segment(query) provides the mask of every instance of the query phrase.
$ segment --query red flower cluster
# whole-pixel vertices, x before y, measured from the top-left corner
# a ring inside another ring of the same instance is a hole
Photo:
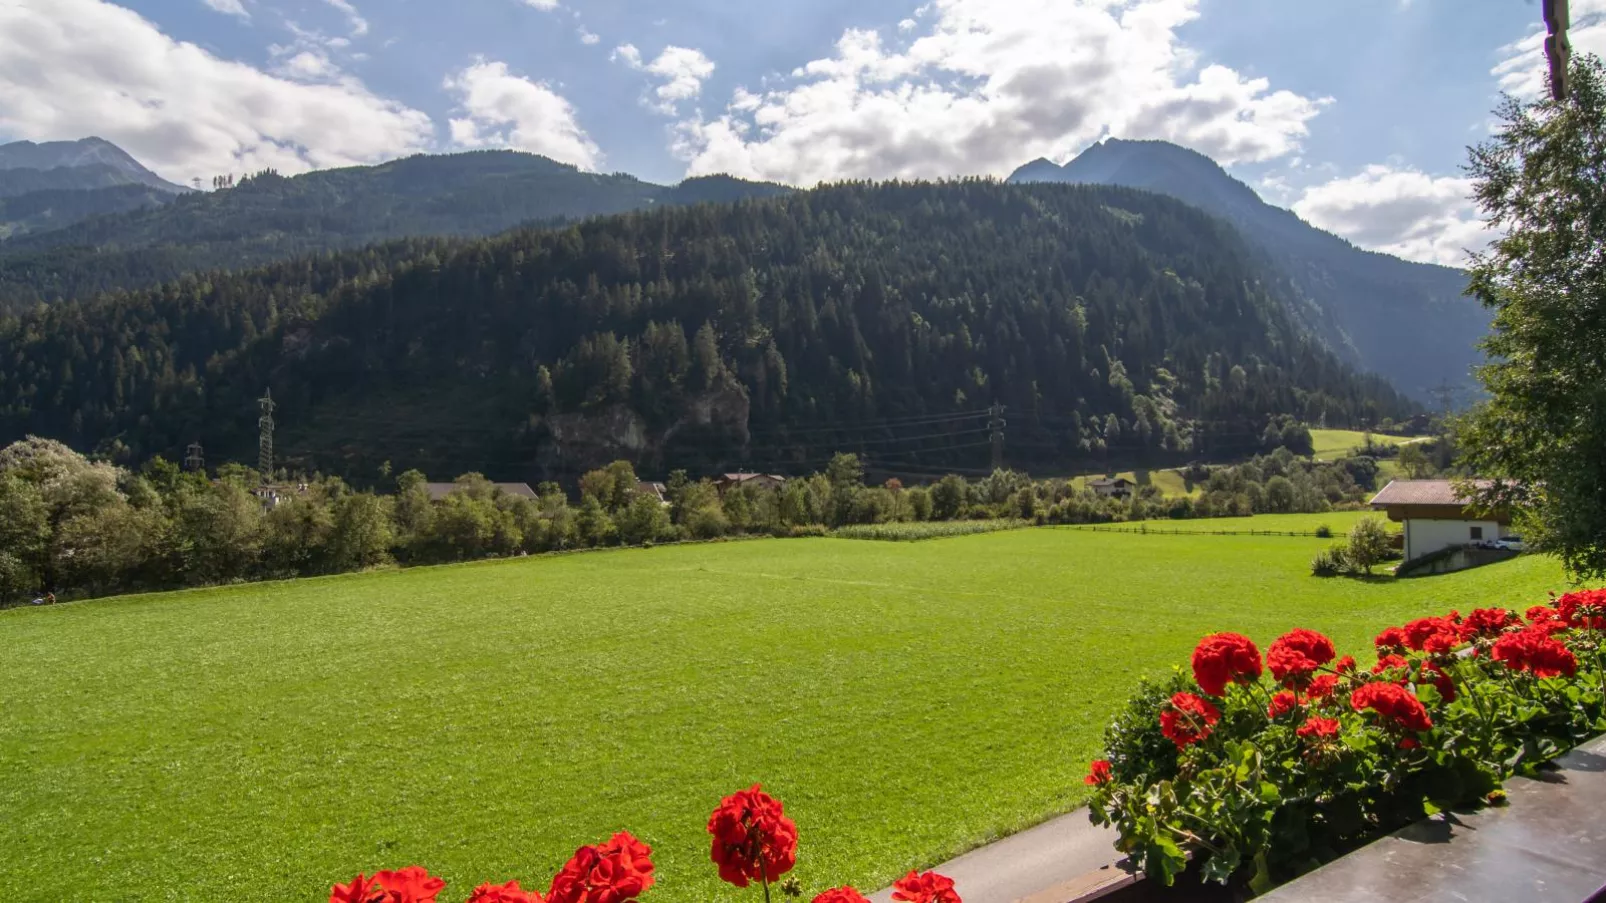
[[[1163,735],[1169,739],[1181,750],[1208,737],[1213,727],[1220,720],[1220,712],[1208,701],[1192,693],[1181,692],[1172,696],[1169,703],[1160,713],[1160,722]]]
[[[605,844],[580,847],[553,880],[546,903],[623,903],[634,899],[654,884],[654,866],[650,858],[651,848],[626,832],[618,832]]]
[[[1292,711],[1298,707],[1298,698],[1292,691],[1282,690],[1273,695],[1268,708],[1268,717],[1273,720]]]
[[[544,903],[544,899],[538,892],[521,890],[518,881],[511,881],[502,885],[482,884],[474,889],[467,903]]]
[[[1110,761],[1102,759],[1091,761],[1089,774],[1084,778],[1084,783],[1089,786],[1097,786],[1111,782],[1113,778]]]
[[[1388,651],[1401,651],[1405,649],[1406,639],[1404,631],[1399,627],[1387,627],[1374,638],[1374,644],[1379,652]]]
[[[1404,625],[1403,629],[1405,646],[1411,650],[1424,651],[1435,654],[1443,654],[1453,651],[1462,644],[1461,631],[1456,621],[1445,617],[1429,617],[1415,620]]]
[[[445,880],[430,875],[423,867],[413,865],[400,870],[380,871],[370,879],[359,874],[347,885],[335,885],[331,890],[330,903],[436,903],[436,897],[445,886]]]
[[[1566,594],[1557,599],[1555,607],[1559,618],[1571,628],[1599,630],[1606,630],[1606,588],[1581,591]]]
[[[1237,633],[1217,633],[1205,637],[1197,645],[1192,657],[1192,667],[1197,684],[1210,696],[1221,697],[1229,683],[1248,684],[1258,679],[1263,672],[1260,651],[1250,639]]]
[[[912,870],[907,876],[895,882],[892,899],[904,903],[962,903],[961,898],[954,889],[954,880],[933,872],[918,873]]]
[[[1428,682],[1433,684],[1441,697],[1446,703],[1454,701],[1457,697],[1457,690],[1454,682],[1450,675],[1435,662],[1429,661],[1424,663],[1418,677],[1419,681]]]
[[[1339,680],[1338,675],[1328,674],[1322,674],[1313,679],[1307,691],[1308,698],[1312,700],[1321,700],[1332,696],[1337,687]]]
[[[783,814],[783,805],[756,785],[726,797],[710,816],[707,830],[712,836],[711,860],[718,865],[720,878],[737,887],[746,887],[752,881],[774,881],[792,869],[796,861],[798,834],[795,823]]]
[[[1370,710],[1378,714],[1385,725],[1393,728],[1410,731],[1425,731],[1431,729],[1432,722],[1425,708],[1413,693],[1398,684],[1375,682],[1358,687],[1351,695],[1351,706],[1358,712]]]
[[[1334,660],[1336,653],[1331,640],[1318,632],[1302,629],[1296,629],[1275,640],[1267,652],[1267,662],[1274,679],[1287,684],[1296,685],[1304,683],[1316,669]]]
[[[1554,607],[1539,604],[1528,609],[1526,615],[1529,621],[1529,629],[1542,630],[1548,634],[1552,634],[1568,630],[1569,626]]]
[[[1378,661],[1371,670],[1372,675],[1380,675],[1387,671],[1396,670],[1400,672],[1399,682],[1404,684],[1409,667],[1409,662],[1401,656],[1396,654],[1388,654],[1380,657]]]
[[[1509,627],[1520,626],[1521,620],[1514,612],[1499,608],[1475,609],[1459,626],[1462,639],[1467,641],[1492,638],[1501,634]]]
[[[1543,678],[1561,675],[1574,676],[1577,671],[1577,662],[1574,654],[1560,642],[1554,639],[1547,627],[1531,626],[1521,631],[1505,634],[1495,643],[1491,655],[1494,660],[1504,662],[1510,669],[1529,672],[1538,677]]]
[[[870,903],[870,901],[854,888],[849,886],[827,890],[813,899],[811,903]]]
[[[1298,737],[1317,740],[1329,740],[1337,737],[1340,732],[1341,725],[1337,719],[1322,717],[1311,717],[1295,731]]]
[[[1333,666],[1333,670],[1340,673],[1352,673],[1356,671],[1358,667],[1356,661],[1353,656],[1345,655],[1337,660]]]

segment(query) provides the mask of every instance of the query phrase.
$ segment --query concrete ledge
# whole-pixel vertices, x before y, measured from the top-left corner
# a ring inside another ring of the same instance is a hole
[[[956,890],[966,903],[1063,903],[1085,896],[1092,886],[1083,884],[1113,878],[1131,880],[1113,865],[1123,856],[1115,849],[1116,831],[1092,825],[1085,807],[981,847],[933,868],[954,880]],[[873,903],[889,903],[891,892],[888,888],[870,896]]]
[[[1606,886],[1606,737],[1598,737],[1555,760],[1556,769],[1543,772],[1538,779],[1514,778],[1507,782],[1509,805],[1465,813],[1444,813],[1413,824],[1295,880],[1258,899],[1267,903],[1293,903],[1307,901],[1348,901],[1352,903],[1391,903],[1395,901],[1515,901],[1521,903],[1574,903],[1590,900]]]

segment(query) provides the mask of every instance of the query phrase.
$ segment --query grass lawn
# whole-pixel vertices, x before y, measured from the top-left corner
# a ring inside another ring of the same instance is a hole
[[[1294,625],[1324,630],[1365,662],[1377,629],[1422,614],[1493,604],[1527,607],[1564,582],[1554,561],[1536,556],[1459,574],[1394,583],[1309,578],[1306,565],[1322,539],[1124,535],[1033,528],[912,544],[811,538],[630,550],[195,591],[0,612],[0,899],[322,901],[333,879],[419,861],[451,880],[443,901],[462,900],[477,880],[518,878],[539,889],[575,847],[628,827],[655,847],[661,882],[647,897],[664,903],[757,898],[721,887],[707,858],[705,819],[721,795],[759,780],[786,801],[804,840],[797,875],[810,896],[836,882],[871,887],[1077,805],[1104,723],[1139,677],[1183,663],[1200,634],[1235,629],[1264,644]]]
[[[1360,431],[1332,429],[1311,429],[1315,457],[1318,460],[1331,460],[1349,455],[1352,450],[1364,444],[1365,433]],[[1374,443],[1389,445],[1399,445],[1421,440],[1428,437],[1409,438],[1373,433]]]

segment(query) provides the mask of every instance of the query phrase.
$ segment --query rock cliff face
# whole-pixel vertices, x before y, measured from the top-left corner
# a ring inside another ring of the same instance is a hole
[[[748,442],[749,399],[740,385],[729,385],[689,398],[684,414],[661,430],[653,430],[643,416],[626,404],[616,404],[585,412],[559,413],[539,419],[533,426],[541,438],[538,446],[540,465],[550,470],[595,468],[620,459],[633,461],[642,474],[660,473],[681,465],[695,470],[696,460],[705,457],[719,457],[722,452],[740,451]]]

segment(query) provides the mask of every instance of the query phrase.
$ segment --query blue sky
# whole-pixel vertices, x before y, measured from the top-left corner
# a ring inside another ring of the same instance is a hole
[[[1170,139],[1212,155],[1271,200],[1363,245],[1418,259],[1454,263],[1488,237],[1466,200],[1465,147],[1485,136],[1500,88],[1534,91],[1543,62],[1534,39],[1540,8],[1528,0],[903,0],[454,0],[11,0],[0,7],[0,140],[108,137],[174,181],[271,166],[289,172],[474,147],[512,146],[601,171],[625,171],[660,183],[714,170],[805,185],[828,179],[1000,175],[1039,155],[1062,161],[1103,136]],[[1606,0],[1574,0],[1575,46],[1606,50]]]

